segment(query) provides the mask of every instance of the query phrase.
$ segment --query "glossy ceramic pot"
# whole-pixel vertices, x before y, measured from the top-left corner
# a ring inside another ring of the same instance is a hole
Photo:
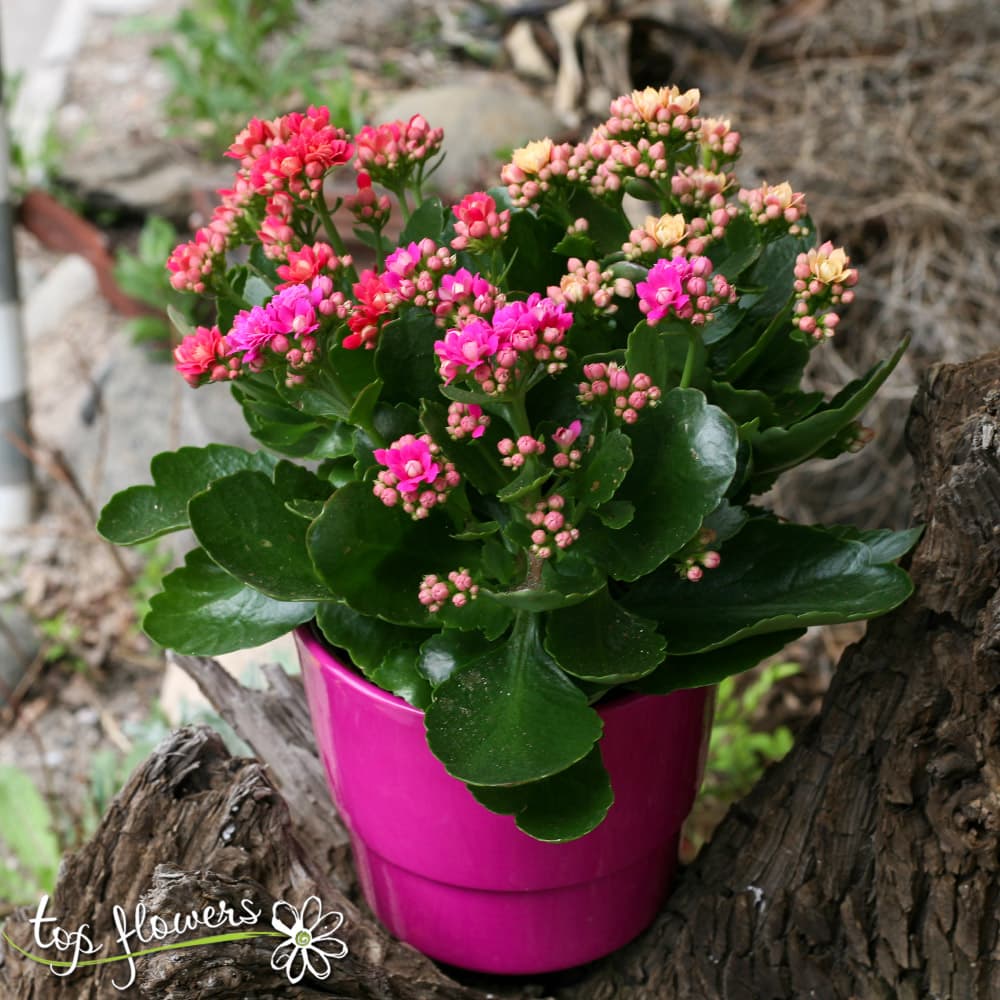
[[[539,843],[517,829],[512,817],[491,813],[477,802],[462,782],[450,776],[426,747],[423,712],[370,683],[345,663],[306,626],[295,632],[314,731],[335,803],[350,832],[358,874],[366,898],[377,916],[393,934],[437,960],[470,969],[501,974],[532,974],[566,968],[606,955],[630,941],[650,923],[662,905],[674,872],[682,824],[691,808],[701,778],[711,706],[710,689],[687,690],[666,696],[628,695],[597,707],[605,727],[600,749],[616,798],[604,822],[587,836],[564,844]]]

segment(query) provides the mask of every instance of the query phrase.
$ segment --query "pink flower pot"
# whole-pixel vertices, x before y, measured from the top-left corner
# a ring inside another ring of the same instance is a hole
[[[363,679],[304,627],[296,633],[314,731],[335,803],[350,830],[360,882],[372,910],[393,934],[435,959],[469,969],[501,974],[532,974],[571,967],[608,954],[631,940],[651,922],[665,899],[675,868],[681,827],[693,803],[702,772],[711,701],[708,689],[687,690],[666,696],[627,695],[597,709],[605,724],[601,747],[616,799],[603,824],[582,839],[562,844],[540,843],[517,830],[513,818],[491,813],[477,802],[462,782],[450,776],[426,746],[423,713]]]

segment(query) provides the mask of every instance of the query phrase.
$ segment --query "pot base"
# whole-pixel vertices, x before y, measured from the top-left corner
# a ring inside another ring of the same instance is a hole
[[[392,934],[437,961],[475,971],[503,975],[530,975],[559,971],[598,959],[629,943],[653,921],[669,886],[675,869],[679,835],[662,848],[609,875],[581,883],[531,891],[493,891],[443,883],[406,870],[368,849],[358,837],[351,838],[359,880],[369,905]]]

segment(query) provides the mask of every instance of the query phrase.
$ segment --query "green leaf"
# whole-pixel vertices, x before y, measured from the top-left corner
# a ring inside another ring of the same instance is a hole
[[[453,443],[447,433],[447,410],[443,405],[428,400],[423,403],[420,413],[420,423],[435,442],[445,449],[448,459],[453,462],[461,476],[483,494],[496,494],[504,485],[506,477],[495,455],[495,441],[487,446],[485,437],[480,441],[473,439]]]
[[[629,333],[626,357],[626,368],[633,377],[637,374],[643,373],[649,376],[654,384],[664,390],[667,386],[669,368],[668,349],[663,335],[656,328],[652,327],[644,319]]]
[[[14,766],[4,765],[0,767],[0,842],[6,849],[5,853],[13,857],[26,874],[24,879],[11,880],[16,885],[23,882],[23,894],[29,898],[10,900],[16,903],[30,904],[36,902],[37,895],[50,893],[54,890],[60,859],[59,843],[54,831],[54,818],[48,804],[37,788],[31,776]]]
[[[238,579],[271,597],[287,601],[296,600],[329,599],[331,594],[316,573],[306,548],[308,522],[285,507],[284,498],[267,476],[260,472],[242,471],[215,482],[205,491],[193,497],[188,506],[192,529],[204,549],[215,562]]]
[[[355,611],[344,603],[327,601],[319,604],[316,616],[317,624],[329,644],[344,650],[352,662],[369,677],[383,662],[391,651],[396,648],[417,650],[428,634],[425,630],[391,624],[381,619]]]
[[[736,537],[721,547],[722,563],[695,584],[679,576],[673,567],[665,567],[638,583],[623,602],[631,611],[657,621],[666,638],[668,653],[681,655],[717,648],[755,635],[815,625],[864,620],[885,613],[903,602],[913,590],[908,575],[896,566],[872,564],[867,546],[841,538],[820,529],[760,519],[750,521]]]
[[[249,275],[243,289],[243,298],[249,306],[263,306],[271,297],[274,293],[274,289],[258,275]]]
[[[630,689],[647,694],[665,695],[677,690],[714,685],[728,677],[752,668],[765,659],[775,654],[805,633],[805,629],[799,628],[754,636],[711,651],[687,656],[666,656],[658,669],[642,678],[627,685]]]
[[[723,242],[712,244],[708,254],[714,263],[714,271],[733,281],[761,255],[763,248],[758,227],[748,216],[741,214],[730,221],[726,228]]]
[[[511,636],[481,656],[463,665],[437,687],[425,717],[429,747],[454,777],[478,785],[504,785],[532,781],[563,771],[587,755],[602,733],[602,722],[580,689],[575,686],[544,651],[539,640],[534,616],[521,615]]]
[[[348,415],[348,421],[353,424],[364,426],[370,424],[373,418],[375,408],[379,401],[383,385],[381,379],[377,379],[361,390],[355,400]]]
[[[430,238],[436,243],[440,243],[444,227],[444,210],[441,200],[435,196],[423,201],[410,217],[399,239],[399,246],[403,247],[407,246],[412,242],[418,242],[424,238]]]
[[[535,490],[549,479],[552,474],[551,470],[541,467],[541,463],[530,456],[521,471],[508,483],[497,492],[497,497],[501,502],[513,503]]]
[[[397,624],[427,626],[428,614],[417,598],[421,579],[428,573],[444,574],[461,566],[475,568],[480,544],[456,541],[450,537],[451,523],[444,513],[436,510],[426,519],[414,521],[400,509],[387,507],[374,497],[370,483],[352,482],[340,488],[328,502],[323,512],[308,531],[308,547],[318,571],[334,593],[356,610]]]
[[[864,531],[851,526],[833,526],[826,529],[836,537],[859,542],[868,548],[872,564],[884,564],[894,562],[911,550],[919,540],[924,530],[924,526],[898,531],[886,529]]]
[[[435,686],[447,679],[460,665],[486,653],[492,645],[478,632],[468,632],[451,629],[446,629],[432,636],[421,645],[417,666],[423,676]]]
[[[812,456],[862,411],[891,373],[908,345],[908,338],[901,343],[892,356],[875,366],[866,376],[851,383],[823,408],[790,427],[774,427],[758,432],[752,439],[755,477],[750,484],[753,492],[768,488],[777,473],[800,464]]]
[[[375,352],[376,369],[384,384],[384,398],[393,402],[407,402],[418,409],[424,399],[437,397],[441,384],[434,344],[444,335],[431,313],[425,310],[408,309],[386,326],[380,335]]]
[[[143,621],[143,629],[157,644],[184,654],[213,656],[266,643],[311,619],[317,610],[315,602],[286,602],[273,599],[242,583],[214,563],[201,548],[189,552],[184,566],[163,577],[163,592],[151,598],[150,609]]]
[[[520,586],[507,591],[483,591],[504,606],[518,610],[538,612],[555,610],[572,606],[580,603],[601,589],[606,584],[606,574],[583,556],[572,551],[553,560],[548,560],[543,567],[540,585],[535,587]]]
[[[276,490],[285,501],[289,501],[298,499],[325,502],[334,490],[328,480],[321,478],[305,467],[285,460],[280,460],[274,470],[273,479]]]
[[[611,529],[616,530],[621,528],[631,522],[635,514],[635,505],[628,501],[619,501],[613,500],[604,504],[593,512],[599,518],[602,524]]]
[[[604,819],[614,800],[611,784],[601,758],[599,747],[595,746],[583,759],[560,773],[539,781],[504,787],[467,786],[479,802],[489,810],[502,814],[514,815],[517,827],[530,836],[545,842],[565,842],[579,838],[597,827]]]
[[[579,678],[605,684],[615,684],[637,679],[655,670],[664,657],[666,643],[657,631],[655,623],[631,614],[612,598],[605,588],[585,601],[572,607],[554,611],[548,615],[545,647],[566,673]]]
[[[214,481],[240,470],[249,469],[269,473],[274,469],[277,460],[262,452],[251,453],[234,446],[213,444],[203,448],[184,447],[175,452],[162,452],[151,460],[151,473],[155,484],[134,486],[115,494],[104,507],[97,525],[98,532],[108,540],[121,545],[133,545],[189,526],[187,504],[192,496],[204,490]]]
[[[659,407],[643,414],[628,432],[635,458],[632,468],[614,497],[634,504],[635,516],[627,525],[614,531],[595,525],[577,543],[616,579],[635,580],[653,570],[694,535],[706,515],[716,508],[736,471],[737,427],[721,410],[706,403],[704,395],[696,389],[675,389],[665,394]]]
[[[620,487],[633,463],[632,445],[628,435],[617,429],[609,432],[597,448],[587,454],[584,465],[574,478],[575,482],[579,483],[578,494],[579,501],[586,506],[597,507],[610,501]]]
[[[417,670],[418,651],[416,646],[395,648],[388,652],[384,660],[370,675],[370,679],[379,686],[423,710],[427,708],[431,701],[431,686],[427,679]]]

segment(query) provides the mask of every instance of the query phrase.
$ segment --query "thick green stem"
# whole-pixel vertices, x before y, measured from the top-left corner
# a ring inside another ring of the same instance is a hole
[[[694,364],[698,345],[698,339],[696,334],[693,333],[689,335],[689,343],[683,371],[680,383],[680,388],[689,388],[692,377],[694,368]]]
[[[517,436],[530,436],[531,428],[526,409],[524,393],[519,392],[510,401],[505,401],[508,418],[512,428]]]
[[[317,211],[322,223],[324,231],[333,249],[338,256],[342,257],[347,254],[347,248],[335,225],[329,208],[322,193],[320,191],[315,200]],[[352,265],[347,272],[352,281],[357,280],[357,274]]]

